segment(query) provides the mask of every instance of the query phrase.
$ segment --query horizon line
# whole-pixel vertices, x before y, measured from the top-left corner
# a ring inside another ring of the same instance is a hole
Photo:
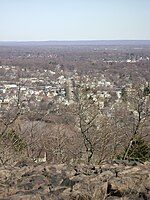
[[[53,40],[0,40],[0,42],[81,42],[79,41],[83,42],[87,42],[85,41],[89,42],[104,41],[150,41],[150,39],[77,39],[67,40],[69,39],[61,40],[55,40],[51,39]]]

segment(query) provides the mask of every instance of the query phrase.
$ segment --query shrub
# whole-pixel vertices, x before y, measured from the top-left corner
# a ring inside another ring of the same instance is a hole
[[[134,160],[138,160],[143,162],[145,161],[149,161],[150,159],[150,144],[143,139],[143,138],[139,136],[135,136],[135,138],[130,141],[132,141],[131,146],[129,146],[126,148],[124,154],[123,152],[123,156],[121,155],[118,156],[118,159],[123,159]]]
[[[131,147],[128,153],[128,157],[132,159],[137,159],[141,161],[145,161],[150,160],[150,144],[147,143],[143,138],[139,137],[138,137],[134,139],[132,143]]]

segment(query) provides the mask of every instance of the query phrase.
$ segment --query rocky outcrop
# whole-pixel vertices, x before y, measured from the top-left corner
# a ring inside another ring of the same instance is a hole
[[[43,164],[27,163],[24,160],[22,163],[18,163],[14,166],[0,166],[0,200],[68,200],[102,200],[106,199],[111,200],[115,200],[119,199],[126,200],[150,200],[150,164],[149,162],[141,164],[142,163],[133,163],[125,161],[115,161],[111,163],[107,162],[104,163],[99,166],[84,165],[74,166],[68,166],[64,164],[60,165],[52,165],[44,163]]]

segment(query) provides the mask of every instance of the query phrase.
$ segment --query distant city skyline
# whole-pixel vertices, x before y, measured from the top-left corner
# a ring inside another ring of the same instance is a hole
[[[0,41],[58,41],[101,40],[150,40],[150,27],[149,23],[150,15],[149,8],[150,10],[150,0],[10,0],[0,0]]]

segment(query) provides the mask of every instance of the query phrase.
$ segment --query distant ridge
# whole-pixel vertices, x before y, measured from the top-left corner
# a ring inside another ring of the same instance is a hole
[[[104,45],[136,45],[150,45],[150,40],[80,40],[78,41],[0,41],[0,45],[3,46],[36,46],[66,46],[70,45],[72,46],[76,45],[77,46],[81,46]]]

